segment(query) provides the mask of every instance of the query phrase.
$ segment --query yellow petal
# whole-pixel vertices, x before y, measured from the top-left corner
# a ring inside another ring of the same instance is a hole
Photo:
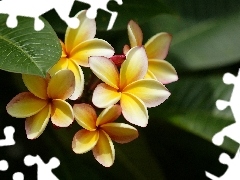
[[[164,60],[154,59],[149,59],[149,71],[151,71],[157,79],[159,81],[163,84],[167,84],[178,80],[178,78],[177,73],[175,69],[171,64]]]
[[[96,144],[99,138],[99,134],[98,131],[90,131],[83,129],[81,130],[80,130],[74,135],[72,143],[72,148],[75,153],[80,154],[87,152],[90,150],[94,149],[93,148]]]
[[[77,46],[71,51],[70,58],[75,61],[80,65],[82,66],[89,67],[88,58],[92,56],[103,56],[109,58],[113,56],[114,54],[114,50],[113,48],[108,42],[101,39],[95,39],[97,38],[89,40],[83,42]]]
[[[46,99],[48,98],[47,93],[47,83],[46,79],[43,78],[35,75],[31,75],[23,74],[22,77],[23,81],[25,85],[31,93],[32,93],[36,96],[42,99]]]
[[[93,93],[92,101],[94,105],[100,108],[105,108],[111,105],[115,104],[120,100],[121,94],[120,92],[117,92],[117,89],[115,89],[108,85],[104,83],[100,83],[96,88]]]
[[[145,79],[153,79],[157,80],[157,79],[153,73],[148,69],[148,70],[144,78]]]
[[[51,75],[49,76],[53,76],[60,70],[62,70],[67,69],[68,65],[68,60],[69,62],[68,58],[64,57],[60,58],[60,60],[47,72]]]
[[[121,114],[121,107],[118,105],[112,105],[114,106],[110,106],[102,111],[100,114],[97,119],[96,126],[102,125],[103,124],[112,122],[118,118]]]
[[[29,139],[35,139],[39,137],[45,129],[49,121],[51,109],[50,110],[51,106],[49,105],[48,105],[39,112],[37,114],[26,119],[25,124],[25,128],[28,140]]]
[[[138,24],[132,20],[128,23],[128,35],[130,42],[131,47],[140,46],[142,45],[143,35],[142,31]]]
[[[91,57],[90,56],[89,61],[90,68],[97,77],[110,86],[116,89],[118,89],[119,79],[119,73],[117,68],[113,62],[109,59],[104,57]]]
[[[48,101],[46,100],[41,99],[35,96],[32,93],[28,92],[24,92],[17,95],[8,103],[6,107],[7,111],[11,116],[19,118],[24,118],[29,117],[37,113],[43,109],[48,103]]]
[[[74,117],[73,110],[70,104],[63,100],[59,99],[54,99],[56,100],[52,100],[51,113],[51,120],[54,125],[61,127],[67,127],[71,124],[72,124]]]
[[[74,17],[77,17],[80,21],[80,25],[79,27],[75,29],[67,28],[65,36],[65,45],[67,53],[70,54],[70,53],[73,49],[75,47],[79,44],[87,40],[92,39],[93,39],[96,33],[96,23],[94,19],[90,19],[86,17],[86,11],[81,11]]]
[[[135,47],[131,49],[127,52],[126,59],[123,63],[120,70],[120,86],[122,90],[126,85],[127,85],[137,80],[144,78],[145,74],[146,76],[148,65],[148,61],[145,50],[143,47]]]
[[[75,118],[79,125],[86,129],[90,131],[96,130],[96,123],[97,117],[96,113],[94,109],[91,105],[83,103],[81,104],[74,104],[73,109],[73,113],[74,111]]]
[[[109,136],[111,139],[119,143],[127,143],[137,138],[138,137],[138,133],[137,129],[132,126],[128,125],[129,124],[119,123],[109,123],[101,125],[101,129],[105,131]]]
[[[84,89],[84,75],[82,70],[81,67],[76,64],[77,63],[71,60],[69,60],[69,62],[68,69],[72,71],[74,75],[75,81],[75,87],[74,91],[69,99],[74,100],[75,100],[81,96]]]
[[[127,93],[122,93],[122,98],[121,96],[120,104],[122,109],[122,113],[125,119],[131,123],[142,127],[146,127],[148,122],[148,114],[147,109],[143,101],[131,94]]]
[[[56,99],[62,99],[64,100],[70,97],[74,91],[75,85],[75,80],[73,72],[69,70],[60,70],[62,71],[58,71],[50,80],[48,86],[47,91],[49,98]]]
[[[142,100],[147,107],[153,107],[157,106],[162,103],[170,96],[170,92],[166,89],[164,85],[157,81],[152,79],[142,79],[144,80],[140,80],[133,82],[134,83],[128,85],[123,91],[124,93],[126,92],[132,94]]]
[[[154,36],[148,40],[146,44],[145,45],[146,50],[148,58],[151,59],[165,59],[168,53],[168,50],[171,42],[172,36],[170,34],[163,32],[164,33],[159,33]]]
[[[93,149],[93,154],[96,160],[101,164],[106,167],[110,167],[113,163],[115,158],[115,150],[112,141],[108,135],[103,131],[100,130],[99,133],[99,138],[97,143]]]
[[[66,48],[65,49],[65,45],[60,39],[60,43],[62,48],[62,53],[61,57],[67,57]]]

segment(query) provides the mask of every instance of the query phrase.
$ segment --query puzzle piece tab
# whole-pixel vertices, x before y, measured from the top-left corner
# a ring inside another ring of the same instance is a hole
[[[79,25],[79,21],[76,17],[71,18],[70,19],[69,14],[72,8],[73,4],[75,0],[3,0],[1,1],[0,2],[0,13],[4,14],[8,14],[9,16],[6,23],[8,27],[12,28],[16,27],[18,23],[17,18],[17,16],[21,16],[34,18],[34,29],[37,31],[41,30],[44,28],[44,24],[42,20],[38,17],[45,13],[51,10],[51,9],[55,9],[60,18],[67,23],[68,26],[72,28],[77,28]]]
[[[25,165],[30,166],[37,164],[38,168],[37,173],[37,179],[40,180],[60,180],[52,173],[52,169],[53,169],[57,168],[60,164],[60,161],[55,157],[51,158],[49,162],[46,164],[44,163],[40,157],[39,155],[35,156],[27,155],[24,159],[24,161]]]
[[[13,137],[15,130],[12,126],[8,126],[4,128],[4,131],[5,139],[0,139],[0,146],[7,146],[14,145],[15,143],[14,137]]]
[[[240,178],[240,173],[239,169],[240,165],[240,150],[239,148],[234,158],[232,160],[229,155],[225,153],[222,153],[219,158],[219,161],[223,164],[229,165],[228,166],[228,168],[226,172],[221,177],[217,177],[211,174],[212,173],[205,172],[207,177],[211,179],[212,180],[239,180]]]
[[[6,23],[9,28],[14,28],[18,25],[17,16],[21,16],[34,18],[34,28],[37,32],[44,28],[44,22],[38,17],[53,9],[54,9],[62,20],[65,21],[68,26],[74,29],[78,27],[80,22],[77,18],[73,17],[69,17],[71,10],[75,0],[2,0],[0,3],[0,14],[8,14],[9,16]],[[118,13],[110,11],[107,7],[107,5],[110,0],[77,0],[77,1],[85,3],[91,6],[87,11],[87,17],[91,19],[96,18],[98,9],[101,9],[111,14],[110,21],[107,30],[112,29],[114,23],[117,17]],[[122,0],[114,0],[120,5],[123,3]]]
[[[5,160],[1,160],[0,163],[0,171],[4,171],[8,170],[9,166],[7,161]],[[15,172],[12,177],[13,179],[14,180],[24,180],[24,175],[20,172]]]
[[[216,101],[216,105],[219,110],[223,110],[227,107],[229,106],[231,108],[235,121],[236,122],[224,128],[219,132],[214,135],[212,141],[214,144],[219,146],[223,144],[224,138],[226,136],[239,143],[240,145],[240,113],[239,109],[240,95],[240,68],[237,77],[230,73],[225,73],[223,77],[223,82],[226,84],[234,84],[234,85],[231,96],[229,101],[222,100],[218,100]],[[240,165],[240,148],[239,148],[234,158],[232,160],[229,155],[225,153],[220,154],[219,161],[223,164],[227,164],[228,168],[226,172],[221,177],[217,177],[211,174],[212,173],[205,172],[206,176],[212,180],[239,180],[240,178],[240,173],[239,169]]]
[[[216,105],[219,110],[223,110],[228,106],[230,106],[231,109],[234,117],[235,121],[240,123],[240,113],[239,109],[240,95],[239,96],[240,88],[240,68],[237,77],[230,73],[225,73],[223,77],[223,82],[226,84],[232,84],[234,85],[231,96],[229,101],[222,100],[218,100],[216,101]]]
[[[8,165],[9,166],[7,161],[5,160],[1,160],[0,163],[0,171],[6,171],[8,169]]]
[[[111,14],[111,16],[107,29],[108,30],[112,29],[113,26],[118,14],[117,12],[110,11],[107,7],[107,5],[110,0],[97,0],[99,1],[93,0],[77,0],[77,1],[85,3],[90,5],[91,6],[87,11],[86,16],[90,19],[95,19],[97,16],[97,10],[100,9],[101,9]],[[124,4],[123,3],[122,0],[114,0],[120,5]]]

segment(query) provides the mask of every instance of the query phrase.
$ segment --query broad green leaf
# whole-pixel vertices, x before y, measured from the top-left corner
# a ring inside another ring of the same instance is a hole
[[[221,67],[235,63],[239,61],[240,57],[240,53],[239,49],[240,45],[240,35],[239,31],[240,27],[240,15],[239,13],[226,18],[214,19],[201,22],[187,29],[185,29],[173,35],[173,41],[170,48],[170,55],[179,66],[178,67],[183,69],[196,70],[215,68]]]
[[[18,73],[27,74],[32,74],[41,76],[45,76],[47,71],[58,61],[61,55],[61,47],[57,35],[47,21],[43,19],[45,26],[43,30],[39,31],[34,31],[34,23],[33,19],[21,17],[18,17],[18,27],[11,29],[6,26],[6,20],[8,16],[1,14],[0,17],[0,26],[1,24],[0,33],[0,69],[7,71]]]
[[[203,75],[198,77],[190,77],[184,76],[180,77],[180,80],[170,85],[169,88],[171,94],[170,98],[156,109],[150,109],[150,117],[158,119],[164,119],[178,127],[182,128],[188,131],[209,141],[211,141],[213,136],[223,128],[235,122],[231,112],[229,106],[226,110],[221,111],[216,108],[215,103],[218,99],[229,101],[231,94],[233,86],[231,85],[227,85],[222,82],[222,76],[213,75],[205,76]],[[223,143],[223,148],[224,148],[234,153],[236,143],[235,144],[230,141]]]
[[[199,22],[194,21],[186,18],[169,15],[160,15],[155,17],[148,22],[143,25],[143,33],[146,40],[158,32],[168,32],[172,34],[173,38],[169,51],[169,53],[166,59],[170,61],[178,71],[184,71],[188,70],[193,71],[216,68],[222,67],[234,64],[240,61],[240,53],[239,49],[240,45],[240,35],[239,31],[240,27],[240,14],[237,13],[230,16],[211,19]],[[160,22],[157,25],[156,22]]]

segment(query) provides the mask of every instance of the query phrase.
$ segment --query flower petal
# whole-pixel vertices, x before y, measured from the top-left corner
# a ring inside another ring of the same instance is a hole
[[[157,34],[148,40],[146,44],[144,45],[146,49],[147,55],[149,59],[165,59],[168,53],[169,48],[172,38],[173,37],[169,34],[164,32]]]
[[[67,28],[65,36],[65,45],[67,53],[69,53],[79,44],[87,40],[94,38],[94,37],[96,33],[96,23],[94,19],[90,19],[86,17],[86,11],[80,11],[79,13],[74,16],[80,20],[80,24],[79,27],[75,29]]]
[[[100,108],[105,108],[111,105],[115,104],[119,101],[121,97],[121,93],[116,91],[118,90],[116,89],[115,89],[108,85],[104,83],[100,83],[95,89],[93,93],[92,101],[94,105]]]
[[[149,59],[149,71],[151,71],[157,79],[159,81],[163,84],[167,84],[178,80],[178,78],[177,73],[175,69],[171,64],[164,60],[154,59]]]
[[[67,127],[71,124],[72,124],[74,117],[73,110],[70,104],[63,100],[59,99],[54,99],[56,100],[52,100],[51,116],[51,120],[54,125],[61,127]]]
[[[48,105],[39,112],[37,114],[26,119],[25,124],[25,128],[28,140],[29,139],[35,139],[39,137],[45,129],[49,121],[51,109],[51,107],[52,106]]]
[[[6,109],[9,114],[14,117],[20,118],[24,118],[29,117],[37,113],[43,109],[48,103],[48,101],[41,99],[33,95],[32,93],[28,92],[24,92],[17,95],[7,104]]]
[[[77,65],[77,63],[71,60],[69,60],[69,62],[68,69],[72,71],[74,75],[75,79],[75,87],[74,91],[69,99],[74,100],[75,100],[81,96],[83,92],[84,88],[84,75],[82,70],[80,66]]]
[[[60,71],[59,71],[50,79],[47,90],[48,96],[49,98],[56,99],[62,99],[64,100],[70,97],[72,94],[74,90],[75,84],[75,80],[73,72],[72,72],[69,70],[62,70]]]
[[[157,106],[162,103],[170,96],[170,92],[166,89],[164,85],[157,81],[152,79],[142,79],[144,80],[139,80],[132,83],[127,86],[123,91],[124,93],[126,92],[132,94],[140,99],[144,102],[147,107],[153,107]]]
[[[121,107],[118,105],[112,105],[114,106],[110,106],[102,111],[100,114],[97,119],[96,126],[102,125],[103,124],[112,122],[118,118],[121,114]]]
[[[31,93],[38,97],[42,99],[46,99],[48,98],[47,93],[47,83],[46,79],[43,78],[39,76],[33,75],[23,74],[22,77],[23,81],[25,85]]]
[[[99,139],[97,143],[93,149],[93,154],[96,160],[101,164],[106,167],[110,167],[113,163],[115,158],[115,150],[112,141],[108,135],[103,131],[100,130],[99,133]]]
[[[89,67],[88,58],[92,56],[103,56],[109,58],[113,56],[114,54],[114,50],[112,46],[106,41],[101,39],[99,39],[93,38],[95,39],[88,40],[83,42],[74,48],[71,53],[69,57],[73,60],[77,62],[78,64],[82,66]]]
[[[131,47],[140,46],[142,45],[143,35],[142,31],[138,24],[132,20],[128,23],[128,28],[127,26],[128,31],[128,35],[130,42]]]
[[[144,78],[145,74],[146,76],[148,65],[148,61],[145,50],[143,47],[135,47],[131,49],[127,52],[126,59],[122,64],[120,71],[120,88],[122,89],[127,85],[137,80]]]
[[[123,92],[122,95],[120,102],[121,107],[122,109],[122,113],[125,119],[131,123],[142,127],[146,127],[148,122],[148,113],[147,109],[142,100],[131,94]]]
[[[64,57],[60,58],[60,60],[47,72],[49,73],[51,77],[55,75],[59,70],[62,70],[67,69],[68,65],[68,60],[69,62],[68,58]]]
[[[91,57],[90,56],[89,61],[90,68],[97,77],[110,86],[116,89],[118,89],[119,79],[119,73],[117,68],[113,62],[109,59],[104,57]]]
[[[102,129],[108,134],[111,139],[119,143],[127,143],[137,138],[138,137],[138,133],[137,129],[132,126],[128,125],[129,124],[119,123],[107,123],[102,125],[101,128]]]
[[[87,152],[93,149],[93,148],[96,144],[97,143],[99,138],[99,134],[98,131],[90,131],[83,129],[81,130],[80,130],[74,135],[72,143],[72,148],[75,153],[80,154]]]
[[[153,79],[157,80],[157,79],[154,74],[150,71],[149,72],[149,68],[144,78],[145,79]]]
[[[127,53],[130,49],[129,45],[124,45],[123,49],[123,53],[126,54],[127,54]]]
[[[61,57],[67,57],[67,54],[65,45],[60,39],[60,43],[62,48],[62,52]]]
[[[73,113],[74,111],[75,118],[79,125],[86,129],[90,131],[96,130],[96,125],[97,115],[94,109],[91,105],[83,103],[81,104],[74,104],[73,109]]]

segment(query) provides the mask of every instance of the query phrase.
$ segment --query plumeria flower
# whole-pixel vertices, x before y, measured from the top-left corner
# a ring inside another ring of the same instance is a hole
[[[178,79],[177,73],[175,69],[170,63],[163,59],[165,59],[166,58],[171,41],[172,37],[170,34],[163,32],[157,34],[150,38],[144,46],[146,50],[146,52],[148,59],[148,71],[145,78],[151,78],[156,79],[162,83],[163,84],[168,84],[172,82],[177,81]],[[128,25],[128,34],[130,42],[130,46],[133,47],[138,46],[142,46],[143,36],[142,30],[140,28],[137,23],[131,20]],[[124,47],[124,52],[126,53],[130,48],[127,46]]]
[[[74,75],[70,70],[62,70],[57,73],[50,79],[37,76],[33,75],[22,75],[24,83],[30,92],[25,92],[21,93],[16,96],[8,103],[6,108],[8,113],[13,117],[22,118],[26,118],[25,124],[25,128],[28,139],[34,139],[40,136],[44,130],[50,118],[53,124],[60,127],[66,127],[70,125],[73,121],[74,117],[72,107],[65,100],[69,98],[73,92],[75,84]]]
[[[62,48],[62,55],[60,61],[48,72],[52,75],[58,71],[62,69],[67,69],[71,70],[74,74],[75,78],[75,88],[74,92],[70,98],[70,99],[75,100],[81,95],[83,91],[84,81],[84,75],[82,70],[80,66],[88,67],[88,58],[91,56],[100,56],[111,57],[114,53],[112,46],[107,42],[101,39],[94,38],[96,31],[96,24],[94,19],[88,19],[86,16],[86,11],[80,11],[76,16],[80,21],[80,26],[76,29],[67,28],[65,36],[65,43],[61,42]]]
[[[94,109],[91,105],[85,104],[74,104],[73,109],[75,116],[75,118],[79,125],[81,125],[84,129],[79,130],[75,135],[72,142],[72,148],[75,153],[81,154],[92,150],[95,158],[99,163],[106,167],[110,167],[113,163],[115,158],[115,151],[114,146],[112,140],[119,143],[127,143],[133,140],[138,137],[138,131],[133,127],[127,124],[121,123],[114,123],[113,121],[117,119],[121,114],[121,107],[118,105],[114,105],[110,106],[102,111],[98,117],[97,117],[96,113]]]
[[[90,67],[94,74],[100,79],[104,82],[99,84],[94,91],[92,100],[94,105],[101,108],[105,108],[111,105],[116,104],[119,100],[122,109],[122,113],[126,120],[133,124],[145,127],[148,121],[148,114],[147,107],[154,107],[162,103],[168,98],[170,94],[168,90],[158,81],[154,79],[143,79],[147,73],[148,65],[148,61],[144,47],[135,47],[130,49],[126,55],[126,60],[122,64],[119,72],[116,66],[110,59],[103,57],[90,57],[89,60]]]

